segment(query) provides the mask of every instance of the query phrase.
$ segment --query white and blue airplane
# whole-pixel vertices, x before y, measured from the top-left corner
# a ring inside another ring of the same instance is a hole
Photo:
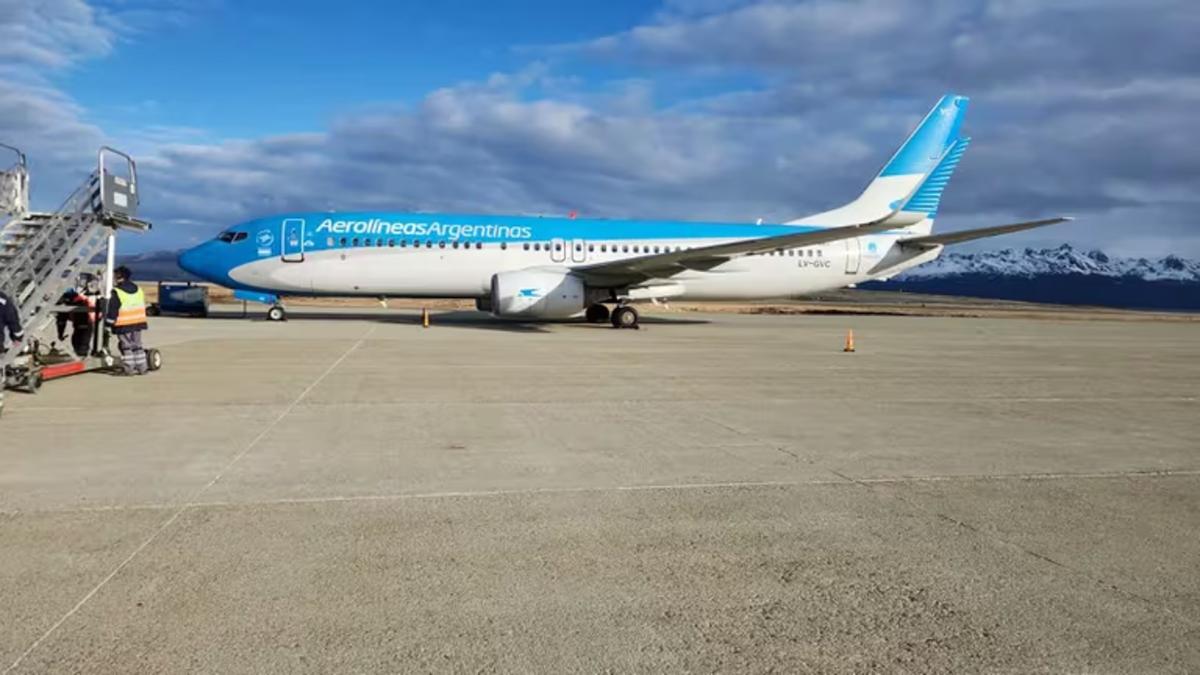
[[[958,135],[969,101],[965,96],[944,95],[856,200],[838,208],[780,224],[695,222],[379,212],[285,214],[244,222],[179,255],[179,266],[197,276],[272,304],[267,316],[276,321],[286,319],[282,296],[348,296],[475,299],[478,309],[506,318],[557,319],[581,316],[594,323],[611,322],[614,327],[637,327],[639,318],[633,302],[658,299],[727,300],[765,299],[810,294],[891,276],[937,257],[946,245],[1063,222],[1062,217],[942,234],[931,233],[941,196],[970,141]]]

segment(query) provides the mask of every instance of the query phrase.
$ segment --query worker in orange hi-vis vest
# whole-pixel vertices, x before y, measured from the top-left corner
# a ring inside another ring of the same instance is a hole
[[[131,279],[131,272],[128,267],[122,266],[114,270],[115,285],[106,310],[106,321],[112,333],[117,336],[119,349],[122,355],[123,375],[143,375],[149,372],[147,356],[142,341],[142,334],[148,327],[145,294]]]

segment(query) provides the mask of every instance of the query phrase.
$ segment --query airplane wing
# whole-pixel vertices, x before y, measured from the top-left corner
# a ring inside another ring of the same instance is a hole
[[[811,246],[889,230],[895,226],[883,224],[895,213],[891,212],[876,220],[859,224],[823,229],[806,229],[796,233],[756,238],[654,254],[614,261],[573,267],[572,271],[594,286],[622,286],[640,283],[652,279],[668,278],[685,270],[708,270],[739,256],[772,250]]]
[[[904,247],[931,248],[942,245],[954,244],[994,236],[1065,222],[1073,220],[1073,217],[1057,217],[1053,218],[998,226],[951,232],[905,239],[901,239],[899,243]]]

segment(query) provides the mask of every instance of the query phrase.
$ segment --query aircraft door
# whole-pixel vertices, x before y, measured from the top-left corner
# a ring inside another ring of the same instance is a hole
[[[567,253],[566,252],[566,245],[563,239],[556,238],[551,241],[551,258],[553,262],[565,262]]]
[[[581,263],[586,261],[586,242],[582,239],[574,239],[571,244],[571,258],[573,262]]]
[[[305,235],[305,220],[292,218],[284,220],[282,226],[282,236],[281,249],[283,262],[303,262],[305,249],[304,241]]]
[[[846,260],[845,273],[850,275],[859,273],[861,258],[861,240],[857,237],[846,239]]]

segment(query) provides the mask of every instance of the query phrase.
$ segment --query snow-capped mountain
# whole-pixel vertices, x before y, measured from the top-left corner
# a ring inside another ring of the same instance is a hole
[[[1025,277],[1069,275],[1079,275],[1111,277],[1128,277],[1148,281],[1200,282],[1200,262],[1188,260],[1172,255],[1158,259],[1112,257],[1098,250],[1080,251],[1064,243],[1061,247],[1046,249],[1007,249],[978,253],[945,252],[936,260],[908,271],[897,277],[898,280],[925,279],[970,274]]]
[[[868,288],[1064,304],[1077,304],[1131,308],[1180,310],[1200,310],[1200,263],[1172,255],[1156,260],[1114,257],[1099,251],[1079,251],[1065,244],[1057,248],[1016,250],[1012,249],[975,253],[946,252],[936,260],[908,271],[889,281],[863,284]]]

